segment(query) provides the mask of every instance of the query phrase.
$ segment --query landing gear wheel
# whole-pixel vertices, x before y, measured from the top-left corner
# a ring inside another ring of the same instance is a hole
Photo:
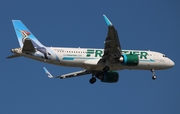
[[[109,66],[105,66],[103,69],[103,72],[108,72],[110,70]]]
[[[156,77],[154,69],[151,69],[152,75],[152,79],[154,80],[158,77]]]
[[[152,76],[152,79],[155,80],[157,78],[154,74],[154,76]]]
[[[90,84],[94,84],[96,82],[96,78],[94,77],[93,77],[89,80]]]

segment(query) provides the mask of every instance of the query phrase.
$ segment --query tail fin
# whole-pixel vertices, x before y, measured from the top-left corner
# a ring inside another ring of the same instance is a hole
[[[44,45],[42,45],[30,31],[20,20],[12,20],[13,25],[18,39],[21,49],[22,48],[24,44],[26,39],[31,40],[34,47],[44,47]]]

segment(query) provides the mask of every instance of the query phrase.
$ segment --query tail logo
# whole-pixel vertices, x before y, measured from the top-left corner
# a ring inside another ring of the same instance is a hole
[[[48,52],[47,53],[47,49],[44,47],[39,46],[32,38],[28,38],[31,33],[29,31],[23,30],[19,30],[19,29],[17,30],[21,33],[22,37],[22,41],[23,45],[26,39],[32,40],[31,41],[33,45],[36,49],[37,50],[42,53],[44,54],[44,58],[47,59],[49,58],[47,57],[52,55]]]
[[[21,33],[22,37],[22,43],[24,43],[25,39],[29,38],[28,37],[31,33],[29,31],[23,30],[19,30],[19,29],[17,30]]]

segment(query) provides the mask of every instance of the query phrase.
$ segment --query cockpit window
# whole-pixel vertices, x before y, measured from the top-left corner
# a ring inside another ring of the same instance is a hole
[[[167,58],[167,56],[165,55],[162,56]]]

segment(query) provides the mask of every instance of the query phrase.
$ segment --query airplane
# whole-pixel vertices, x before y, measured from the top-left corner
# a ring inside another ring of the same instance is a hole
[[[155,70],[161,70],[171,68],[176,64],[164,54],[159,52],[147,50],[123,50],[121,47],[117,31],[114,26],[108,18],[104,14],[103,16],[105,21],[108,27],[108,31],[107,36],[104,43],[104,49],[88,48],[79,48],[57,47],[47,47],[40,43],[36,37],[30,31],[20,20],[12,20],[13,25],[20,45],[20,48],[11,49],[11,52],[14,54],[6,58],[14,58],[23,56],[32,59],[47,63],[61,66],[72,67],[78,67],[82,68],[82,70],[58,76],[53,76],[44,66],[43,68],[45,72],[49,78],[58,78],[62,79],[81,76],[91,74],[92,78],[89,79],[90,84],[94,84],[98,78],[101,82],[112,83],[118,82],[119,78],[119,73],[116,71],[125,69],[134,70],[150,70],[152,74],[152,79],[154,80],[157,78],[155,74]]]

